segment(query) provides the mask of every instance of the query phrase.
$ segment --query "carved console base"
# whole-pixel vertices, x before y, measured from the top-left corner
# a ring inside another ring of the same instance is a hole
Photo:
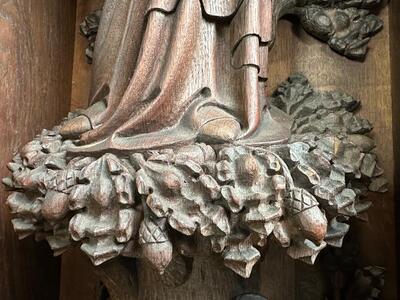
[[[7,201],[14,215],[13,224],[21,239],[34,233],[37,239],[46,239],[57,256],[76,244],[98,265],[118,256],[145,258],[162,276],[167,284],[180,285],[188,278],[193,257],[218,253],[226,266],[243,277],[249,277],[253,267],[265,251],[268,238],[275,238],[292,257],[312,264],[320,251],[328,245],[339,247],[350,226],[346,222],[352,217],[362,217],[371,204],[365,197],[367,190],[385,192],[386,184],[373,152],[375,144],[367,134],[373,128],[369,122],[353,114],[360,102],[341,92],[316,92],[302,75],[295,75],[280,85],[270,100],[272,110],[279,109],[293,118],[292,134],[288,142],[264,147],[247,147],[243,145],[208,145],[200,143],[178,148],[116,155],[109,153],[96,157],[73,156],[65,150],[72,141],[62,139],[57,126],[52,130],[45,130],[17,154],[8,166],[13,175],[2,180],[13,192]]]

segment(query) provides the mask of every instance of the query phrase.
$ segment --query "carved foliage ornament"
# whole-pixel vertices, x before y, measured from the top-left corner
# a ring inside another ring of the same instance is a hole
[[[305,29],[338,52],[351,58],[362,59],[366,53],[368,39],[382,27],[382,22],[365,8],[378,1],[261,1],[217,1],[201,0],[124,1],[106,0],[94,47],[91,104],[88,109],[72,113],[62,123],[51,130],[45,130],[21,150],[8,165],[13,176],[2,180],[13,192],[6,201],[14,215],[13,224],[21,239],[33,233],[39,239],[46,239],[57,256],[73,245],[77,245],[98,265],[119,255],[146,258],[161,274],[178,255],[194,257],[205,244],[222,257],[225,265],[243,277],[249,277],[269,238],[276,238],[291,257],[313,264],[320,251],[328,245],[340,247],[351,217],[362,217],[371,204],[365,197],[367,190],[385,192],[386,184],[373,152],[375,144],[368,134],[373,128],[368,121],[354,114],[360,102],[343,92],[316,92],[303,75],[294,75],[280,85],[270,98],[266,98],[267,56],[273,42],[275,25],[280,15],[291,14],[298,16]],[[97,30],[95,17],[83,33],[94,39]]]

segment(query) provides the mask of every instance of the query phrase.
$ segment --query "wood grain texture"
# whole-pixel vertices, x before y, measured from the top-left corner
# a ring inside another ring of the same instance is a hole
[[[79,249],[73,249],[62,255],[60,283],[60,291],[59,300],[66,300],[73,299],[88,300],[96,299],[99,289],[99,281],[88,258],[83,255]],[[93,11],[102,7],[104,0],[77,0],[76,7],[75,32],[74,56],[72,80],[71,101],[71,105],[70,110],[73,111],[80,108],[87,108],[90,90],[91,74],[92,67],[87,62],[85,54],[85,50],[87,46],[87,41],[85,37],[80,34],[79,24]]]
[[[3,161],[10,159],[20,146],[30,140],[44,128],[53,127],[69,110],[73,53],[75,1],[31,0],[0,1],[0,72],[1,76],[0,87],[0,139],[2,143],[0,147],[0,156]],[[0,202],[0,298],[5,300],[32,299],[56,299],[58,291],[59,260],[53,258],[48,246],[43,243],[37,244],[31,239],[18,241],[11,226],[9,211],[5,206],[5,201]],[[5,164],[1,164],[0,177],[8,175]],[[1,198],[6,199],[7,193],[1,188]]]
[[[269,90],[271,91],[290,74],[301,71],[309,78],[315,88],[325,90],[340,89],[362,100],[363,107],[361,114],[371,120],[375,126],[374,134],[378,145],[378,155],[390,182],[390,193],[374,196],[375,204],[369,213],[370,224],[355,222],[356,231],[362,246],[362,260],[364,265],[377,264],[387,268],[386,285],[383,299],[396,299],[396,278],[394,196],[394,145],[400,145],[392,135],[397,125],[395,116],[396,106],[393,100],[399,93],[395,79],[400,77],[395,65],[398,58],[390,51],[389,40],[392,40],[392,49],[398,49],[398,42],[392,37],[399,33],[398,20],[394,20],[400,11],[397,3],[391,5],[390,10],[386,9],[381,13],[386,25],[383,31],[370,42],[371,49],[364,63],[351,61],[332,52],[328,45],[322,44],[288,21],[282,21],[279,25],[276,44],[270,56],[269,69]],[[315,271],[289,258],[282,250],[271,247],[260,268],[260,274],[255,275],[261,293],[272,299],[304,299],[304,287],[315,285]],[[94,299],[95,293],[93,289],[98,283],[85,259],[74,251],[63,256],[63,271],[61,299],[73,299],[79,296],[82,299]],[[74,79],[81,78],[74,82],[73,95],[83,95],[75,98],[73,108],[85,106],[89,92],[89,81],[90,67],[85,65],[84,50],[87,43],[83,42],[80,46],[76,44],[76,51],[81,51],[75,55]],[[232,284],[231,280],[219,281],[221,294]],[[150,281],[155,279],[151,276],[143,275],[143,286],[153,287]],[[193,278],[194,283],[199,278],[203,278],[204,272],[200,270],[199,277]],[[92,1],[82,1],[83,5],[92,5]],[[390,71],[392,62],[392,76]],[[190,295],[194,291],[187,291]],[[147,294],[142,290],[142,295]],[[389,13],[391,17],[389,24]]]
[[[66,300],[74,299],[85,300],[97,300],[97,296],[99,292],[100,281],[94,272],[94,267],[88,258],[82,253],[80,249],[76,248],[65,253],[62,257],[60,284],[60,291],[59,300]]]
[[[89,1],[85,0],[77,0],[77,5],[75,27],[74,61],[73,66],[72,86],[71,99],[71,112],[79,108],[86,108],[88,104],[90,90],[90,86],[88,83],[91,79],[91,65],[87,63],[85,52],[88,43],[86,38],[80,34],[80,30],[79,26],[86,16],[95,10],[102,8],[103,0],[93,0]]]
[[[369,223],[354,222],[358,238],[361,245],[361,256],[363,265],[378,265],[387,268],[386,281],[383,299],[396,299],[396,260],[394,186],[394,143],[392,135],[393,129],[392,103],[395,99],[393,89],[398,88],[398,84],[392,84],[390,69],[391,58],[390,54],[389,15],[389,8],[385,8],[380,15],[386,24],[383,31],[371,40],[369,54],[364,62],[351,61],[332,52],[329,47],[317,41],[294,24],[283,19],[278,28],[276,45],[270,54],[269,77],[269,90],[271,91],[291,73],[300,72],[307,76],[315,88],[323,90],[330,90],[339,89],[361,100],[362,106],[360,114],[370,120],[374,126],[373,135],[376,140],[378,158],[389,181],[389,192],[383,195],[379,194],[371,195],[374,205],[369,211]],[[296,271],[295,263],[288,262],[285,272],[293,272],[299,276],[305,276]],[[293,286],[293,278],[287,274],[287,281],[282,283],[281,290],[285,290],[287,286]],[[297,299],[294,295],[284,299]],[[296,283],[299,278],[295,277]]]
[[[389,16],[390,22],[390,30],[391,70],[392,106],[393,141],[394,157],[394,164],[391,165],[394,167],[394,191],[395,199],[400,199],[400,120],[400,64],[400,58],[399,54],[400,42],[400,1],[391,1],[390,6],[390,12]],[[396,207],[396,212],[395,227],[399,228],[400,224],[400,206],[397,202]],[[396,233],[397,239],[396,248],[399,249],[400,245],[400,231],[397,229]],[[400,286],[397,284],[397,294],[400,295]],[[400,261],[398,260],[396,266],[398,271],[400,266]]]

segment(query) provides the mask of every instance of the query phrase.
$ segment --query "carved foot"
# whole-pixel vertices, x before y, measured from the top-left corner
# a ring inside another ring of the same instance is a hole
[[[232,142],[236,140],[239,135],[241,131],[241,126],[237,119],[230,114],[224,110],[213,105],[209,105],[199,109],[194,118],[194,122],[198,128],[198,141],[216,143],[214,142],[221,143]]]
[[[145,134],[141,134],[125,137],[116,133],[105,139],[85,145],[80,145],[79,139],[76,143],[70,143],[65,149],[70,153],[76,155],[102,153],[109,151],[115,151],[127,153],[134,151],[141,151],[162,149],[168,147],[177,147],[190,144],[203,142],[211,145],[236,143],[241,145],[254,146],[262,146],[280,143],[288,140],[290,136],[290,128],[292,124],[292,119],[286,114],[276,109],[268,110],[262,112],[262,119],[260,128],[252,135],[249,138],[238,140],[241,131],[241,125],[238,120],[223,108],[217,106],[211,102],[204,102],[205,99],[199,99],[189,107],[181,120],[175,126],[158,131]],[[77,139],[81,133],[86,132],[92,128],[91,119],[104,110],[104,104],[100,103],[96,103],[83,112],[77,112],[81,114],[67,121],[61,126],[59,132],[64,139]],[[270,130],[263,130],[267,128]]]

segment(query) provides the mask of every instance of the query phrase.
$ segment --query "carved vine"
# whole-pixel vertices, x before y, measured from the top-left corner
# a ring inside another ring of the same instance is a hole
[[[209,241],[212,251],[221,255],[226,266],[243,277],[249,277],[253,266],[259,259],[268,238],[276,238],[292,257],[312,264],[320,251],[328,245],[339,247],[350,226],[346,222],[352,217],[362,217],[371,204],[365,197],[367,190],[385,192],[386,184],[373,152],[375,144],[368,134],[373,128],[368,121],[354,114],[360,102],[342,92],[316,92],[305,77],[296,74],[280,85],[271,100],[273,106],[291,115],[295,119],[289,143],[255,148],[232,145],[214,147],[204,144],[119,156],[107,153],[99,157],[70,157],[65,150],[71,141],[63,140],[58,131],[60,126],[44,131],[20,151],[8,165],[13,176],[2,180],[13,191],[7,201],[14,216],[12,223],[20,238],[33,234],[39,239],[46,239],[57,256],[76,244],[98,265],[120,255],[146,258],[161,274],[176,254],[194,256],[193,250],[185,246],[185,241],[193,235],[201,235]]]

